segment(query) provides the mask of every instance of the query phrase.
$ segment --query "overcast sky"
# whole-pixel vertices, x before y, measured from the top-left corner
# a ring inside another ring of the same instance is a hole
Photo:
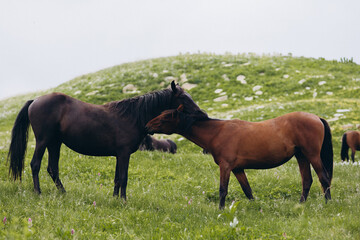
[[[77,76],[127,62],[151,58],[167,56],[190,52],[233,53],[291,53],[295,56],[318,57],[340,60],[341,57],[353,58],[356,63],[360,64],[360,0],[301,0],[297,1],[287,0],[133,0],[126,1],[103,0],[0,0],[0,99],[9,96],[54,87]]]

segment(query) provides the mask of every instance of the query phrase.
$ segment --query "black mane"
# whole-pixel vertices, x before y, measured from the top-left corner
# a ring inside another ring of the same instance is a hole
[[[179,112],[179,117],[180,121],[179,124],[179,129],[181,133],[185,133],[189,131],[193,124],[198,121],[206,121],[212,119],[210,118],[209,118],[206,112],[202,110],[200,110],[193,114],[188,114],[183,112]]]
[[[173,94],[171,89],[165,89],[161,90],[152,92],[139,96],[109,103],[110,108],[114,110],[119,114],[123,116],[133,118],[139,126],[145,126],[146,123],[154,117],[160,114],[162,111],[171,107],[172,100],[173,98]]]

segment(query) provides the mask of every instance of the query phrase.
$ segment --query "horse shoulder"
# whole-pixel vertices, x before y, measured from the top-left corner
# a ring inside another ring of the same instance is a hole
[[[210,130],[214,132],[214,135],[210,143],[210,150],[216,160],[215,161],[218,165],[219,163],[217,159],[224,159],[226,159],[229,161],[236,158],[236,152],[239,148],[244,146],[240,143],[246,142],[246,137],[243,136],[243,130],[247,128],[248,126],[246,121],[238,120],[225,120],[217,122],[216,126],[215,126]]]

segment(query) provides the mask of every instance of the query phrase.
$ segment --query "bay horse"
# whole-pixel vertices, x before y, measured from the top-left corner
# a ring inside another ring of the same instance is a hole
[[[344,133],[342,138],[341,157],[342,161],[346,160],[349,161],[349,157],[348,152],[349,146],[352,152],[351,157],[353,163],[355,159],[355,154],[356,150],[360,150],[360,132],[358,131],[348,131]]]
[[[151,135],[146,135],[142,142],[140,143],[139,150],[144,151],[146,150],[151,151],[155,151],[155,150],[159,151],[168,152],[174,154],[175,154],[177,150],[177,146],[176,143],[169,139],[159,140],[155,138],[150,136]]]
[[[220,186],[219,190],[220,200],[219,209],[224,208],[230,174],[231,171],[236,177],[248,199],[253,199],[252,191],[245,174],[244,169],[265,169],[277,167],[285,163],[295,155],[299,165],[303,187],[300,202],[306,201],[312,182],[310,164],[314,168],[318,176],[324,192],[326,201],[331,198],[330,189],[333,171],[333,151],[330,127],[326,121],[313,114],[302,112],[294,112],[272,119],[259,122],[250,122],[239,120],[224,120],[212,119],[202,114],[188,114],[184,112],[184,108],[180,105],[178,109],[167,110],[146,124],[146,128],[149,134],[156,133],[172,134],[176,133],[183,136],[212,154],[215,162],[220,168]]]
[[[132,98],[111,102],[101,105],[86,103],[61,93],[54,93],[38,97],[37,99],[27,101],[17,116],[13,127],[8,156],[8,162],[10,159],[9,172],[14,180],[21,179],[24,166],[24,158],[27,145],[29,124],[31,124],[36,140],[35,150],[31,162],[32,175],[35,193],[41,193],[38,175],[45,150],[48,149],[48,165],[47,170],[58,189],[65,192],[62,182],[60,181],[58,164],[62,142],[71,149],[81,154],[96,156],[116,156],[116,165],[113,196],[118,196],[121,187],[121,197],[126,200],[126,189],[128,177],[128,170],[130,155],[138,149],[140,143],[146,135],[145,124],[166,109],[176,109],[180,104],[185,107],[187,113],[195,113],[200,110],[189,94],[173,81],[170,88],[156,91]]]

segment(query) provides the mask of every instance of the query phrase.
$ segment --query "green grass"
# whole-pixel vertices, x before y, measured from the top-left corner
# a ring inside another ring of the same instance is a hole
[[[128,63],[76,78],[55,88],[0,101],[0,219],[7,218],[6,223],[0,223],[0,238],[11,239],[212,239],[360,239],[360,181],[360,164],[340,164],[341,137],[347,125],[353,130],[360,121],[359,101],[360,66],[349,61],[333,61],[289,56],[225,55],[201,54],[185,55]],[[238,118],[251,121],[258,121],[275,117],[293,111],[305,111],[314,113],[328,120],[332,129],[334,149],[334,177],[332,183],[332,200],[326,204],[316,175],[313,171],[314,180],[307,203],[298,204],[301,192],[301,178],[295,158],[275,169],[246,171],[255,198],[253,202],[247,200],[234,176],[230,177],[229,191],[224,212],[218,209],[219,168],[210,156],[202,154],[200,148],[178,135],[164,136],[173,139],[178,145],[179,153],[174,155],[156,152],[137,152],[130,157],[127,203],[112,196],[115,161],[113,157],[91,157],[78,154],[63,146],[60,159],[60,177],[68,193],[59,193],[47,172],[47,158],[45,154],[40,172],[41,196],[36,195],[33,191],[30,163],[35,143],[32,132],[29,139],[25,170],[22,183],[9,180],[6,160],[11,128],[17,113],[26,100],[53,91],[60,91],[85,101],[99,104],[130,97],[169,86],[169,77],[173,77],[180,81],[184,72],[188,82],[198,85],[189,91],[195,101],[213,117],[224,118]],[[135,94],[122,93],[122,88],[130,83],[134,84],[141,93]],[[221,89],[229,99],[220,103],[212,101],[222,93],[215,93],[215,89]],[[235,79],[244,74],[247,84],[242,84]],[[255,95],[254,86],[261,86],[262,95]],[[237,226],[229,226],[236,216]],[[230,210],[233,200],[237,205]],[[249,102],[245,97],[252,98]]]

